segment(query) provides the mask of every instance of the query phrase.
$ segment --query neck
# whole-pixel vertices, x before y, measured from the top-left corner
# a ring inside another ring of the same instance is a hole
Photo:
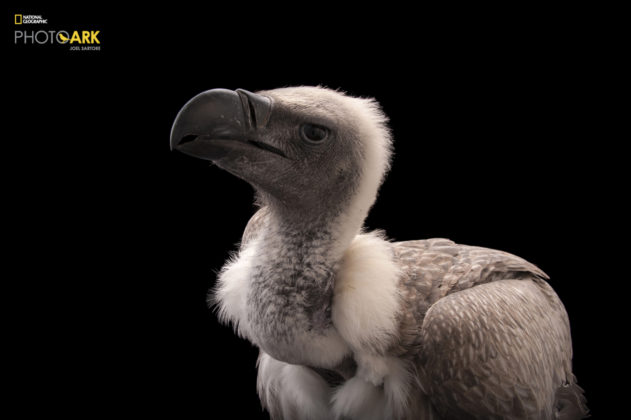
[[[331,325],[331,307],[336,272],[344,252],[360,228],[362,219],[353,226],[346,225],[342,229],[343,223],[348,223],[348,219],[331,213],[311,216],[307,214],[299,218],[297,214],[289,215],[270,207],[263,229],[257,239],[258,256],[251,277],[251,289],[248,297],[250,314],[249,318],[255,326],[260,346],[265,342],[292,343],[297,335],[305,331],[322,332],[328,330]]]
[[[340,261],[351,242],[361,229],[371,203],[366,203],[356,199],[351,199],[343,203],[331,204],[320,206],[314,205],[302,208],[290,207],[273,200],[265,200],[265,206],[269,208],[264,236],[267,242],[274,242],[278,240],[284,245],[283,255],[298,255],[307,258],[316,259],[320,263],[324,263],[332,267]]]

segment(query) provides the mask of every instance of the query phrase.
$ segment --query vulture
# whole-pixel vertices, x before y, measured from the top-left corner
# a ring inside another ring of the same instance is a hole
[[[362,226],[391,162],[392,142],[387,117],[374,99],[354,97],[329,88],[300,86],[261,91],[214,89],[198,94],[181,108],[171,129],[170,149],[209,161],[254,187],[258,209],[246,225],[238,251],[226,262],[208,299],[222,322],[231,324],[237,334],[259,347],[257,390],[262,404],[273,419],[395,419],[578,419],[587,415],[586,401],[571,369],[572,347],[568,314],[540,268],[514,255],[493,249],[458,244],[443,238],[393,242],[380,231],[367,232]]]

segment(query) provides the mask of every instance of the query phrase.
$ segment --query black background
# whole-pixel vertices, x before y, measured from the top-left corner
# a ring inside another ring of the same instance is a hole
[[[2,155],[6,238],[13,244],[5,258],[19,269],[6,286],[8,343],[16,397],[28,392],[21,409],[76,414],[200,414],[217,418],[263,418],[255,388],[257,350],[219,324],[204,299],[254,209],[251,187],[203,161],[169,152],[169,129],[178,110],[192,96],[208,88],[243,88],[253,91],[283,86],[319,84],[378,99],[391,120],[396,152],[392,168],[366,226],[384,229],[393,240],[446,237],[458,242],[500,249],[522,256],[546,271],[569,313],[574,343],[574,370],[595,414],[604,413],[603,373],[597,362],[606,338],[600,319],[602,259],[596,256],[604,245],[607,220],[602,211],[606,191],[598,167],[604,160],[598,114],[602,56],[589,21],[566,12],[493,10],[376,10],[366,14],[314,10],[279,13],[250,7],[194,9],[177,8],[104,10],[94,6],[63,11],[44,8],[7,8],[5,13],[9,103],[6,125],[10,128]],[[68,52],[64,46],[13,46],[13,13],[46,15],[51,29],[100,29],[101,52]]]

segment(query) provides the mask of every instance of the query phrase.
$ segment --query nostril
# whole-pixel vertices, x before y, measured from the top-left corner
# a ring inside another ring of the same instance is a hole
[[[244,112],[249,119],[249,123],[250,127],[256,129],[256,115],[253,103],[248,98],[248,96],[243,89],[237,89],[236,91],[241,99],[242,105]]]
[[[179,141],[178,145],[184,145],[182,144],[193,142],[199,136],[195,135],[186,135]]]
[[[250,117],[252,124],[252,125],[255,129],[257,127],[256,114],[253,102],[248,100],[248,104],[250,113]]]

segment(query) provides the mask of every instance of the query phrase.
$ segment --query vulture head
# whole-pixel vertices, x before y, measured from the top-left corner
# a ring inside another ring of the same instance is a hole
[[[194,96],[179,112],[172,128],[170,147],[186,154],[211,161],[221,168],[246,181],[256,189],[261,201],[287,217],[307,219],[317,215],[346,214],[362,222],[376,197],[377,191],[389,166],[391,151],[391,138],[386,125],[387,118],[374,100],[351,97],[340,92],[320,87],[291,87],[253,93],[243,90],[212,89]]]

